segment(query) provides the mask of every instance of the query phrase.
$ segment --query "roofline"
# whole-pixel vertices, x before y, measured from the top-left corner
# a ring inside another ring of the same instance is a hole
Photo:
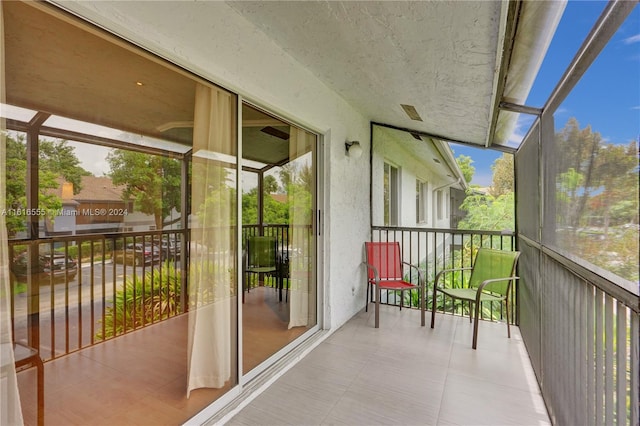
[[[469,186],[455,158],[452,150],[450,145],[440,140],[435,140],[431,139],[434,145],[439,152],[458,181],[457,182],[461,186],[463,190],[469,189]]]

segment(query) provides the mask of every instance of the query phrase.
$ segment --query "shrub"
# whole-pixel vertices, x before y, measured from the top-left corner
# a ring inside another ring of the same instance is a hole
[[[130,277],[125,281],[122,288],[116,290],[114,297],[114,304],[106,309],[105,317],[99,323],[104,324],[104,335],[101,329],[96,334],[96,339],[101,340],[107,339],[130,331],[177,315],[181,313],[180,298],[181,272],[168,262],[162,265],[160,269],[146,272],[143,276],[137,274]]]

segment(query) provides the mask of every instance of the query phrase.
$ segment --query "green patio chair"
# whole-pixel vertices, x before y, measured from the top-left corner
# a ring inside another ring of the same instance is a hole
[[[245,273],[262,274],[272,275],[276,273],[277,269],[276,255],[277,251],[277,244],[276,237],[270,236],[250,236],[247,240],[245,267]],[[245,290],[250,291],[250,285],[247,279],[245,286]]]
[[[431,329],[435,324],[436,300],[437,293],[440,292],[450,297],[467,301],[474,306],[470,315],[474,314],[473,349],[477,349],[478,320],[479,321],[481,302],[505,302],[506,307],[507,331],[510,339],[509,308],[508,300],[513,282],[520,277],[515,276],[517,261],[521,252],[513,251],[508,251],[480,248],[478,251],[472,268],[460,268],[443,270],[438,273],[434,282],[433,291]],[[468,288],[446,288],[438,287],[440,279],[446,272],[471,270]]]

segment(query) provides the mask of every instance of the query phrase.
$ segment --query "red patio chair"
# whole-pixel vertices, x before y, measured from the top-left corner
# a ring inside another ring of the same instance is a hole
[[[368,310],[369,299],[373,299],[372,293],[374,286],[377,290],[375,300],[375,327],[379,328],[379,307],[382,290],[386,290],[401,291],[400,310],[402,307],[404,295],[404,291],[408,290],[417,289],[419,294],[419,301],[421,312],[421,326],[425,325],[424,277],[422,273],[418,267],[402,260],[399,242],[365,242],[365,249],[366,259],[365,264],[367,268],[367,298],[365,309]],[[416,270],[419,283],[415,284],[404,280],[403,269],[403,265]]]

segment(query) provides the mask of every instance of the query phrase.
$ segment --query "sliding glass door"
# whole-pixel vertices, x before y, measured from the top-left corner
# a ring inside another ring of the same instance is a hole
[[[242,135],[243,177],[242,211],[243,223],[242,235],[243,253],[243,319],[242,325],[243,346],[242,357],[243,372],[248,373],[273,356],[317,324],[316,243],[315,233],[316,191],[316,154],[317,136],[248,105],[243,105]],[[256,254],[257,241],[264,245],[261,253]]]

